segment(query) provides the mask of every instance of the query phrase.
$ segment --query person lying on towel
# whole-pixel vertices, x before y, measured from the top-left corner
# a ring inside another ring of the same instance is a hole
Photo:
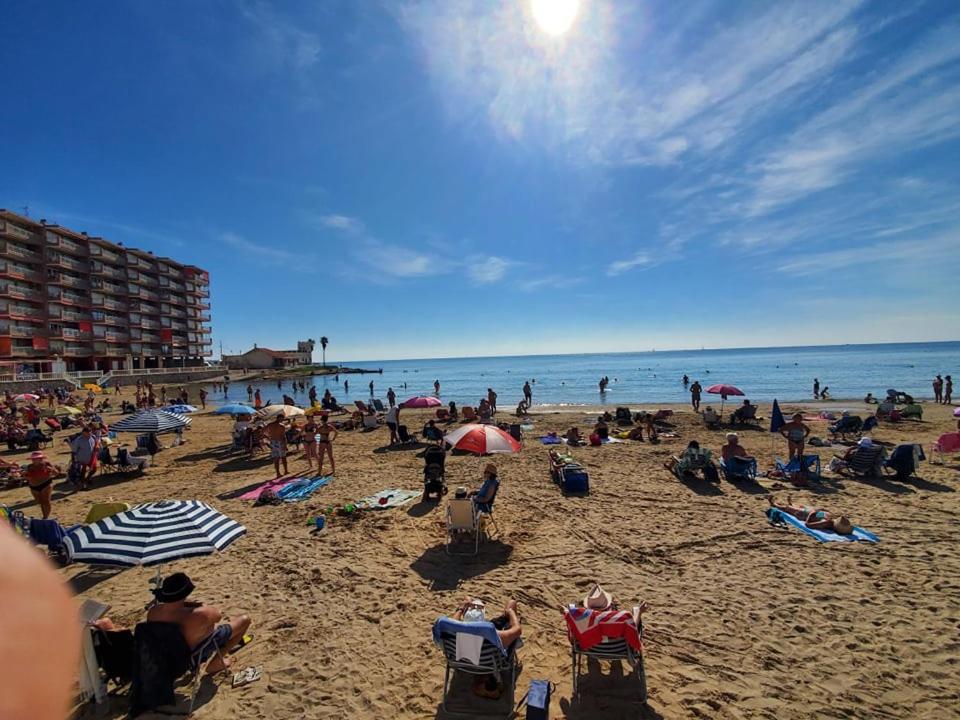
[[[179,572],[166,577],[158,588],[153,591],[158,603],[147,613],[148,622],[166,622],[178,625],[191,652],[213,637],[213,642],[206,645],[200,661],[205,661],[216,651],[221,655],[207,666],[207,674],[212,675],[230,666],[230,660],[223,655],[242,641],[252,621],[247,615],[242,615],[230,622],[218,624],[222,618],[221,610],[215,606],[186,600],[195,587],[187,575]]]
[[[770,506],[795,517],[804,522],[807,527],[817,530],[831,530],[842,535],[850,535],[853,531],[853,524],[846,516],[840,515],[835,517],[829,512],[818,508],[793,505],[792,496],[788,495],[786,504],[777,504],[775,496],[769,494],[768,499]]]

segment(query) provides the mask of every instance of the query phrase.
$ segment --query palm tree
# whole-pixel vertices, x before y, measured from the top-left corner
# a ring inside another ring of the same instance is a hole
[[[326,367],[325,358],[325,352],[329,341],[325,335],[320,338],[320,342],[322,350],[323,363],[323,367]]]

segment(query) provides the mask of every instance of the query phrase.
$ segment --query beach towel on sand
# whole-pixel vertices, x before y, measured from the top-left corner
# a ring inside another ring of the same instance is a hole
[[[879,541],[879,537],[863,529],[855,526],[851,535],[842,535],[833,531],[819,530],[807,527],[805,523],[794,516],[775,508],[770,508],[767,512],[767,517],[771,524],[789,524],[822,542],[845,542],[862,541],[875,543]]]
[[[285,486],[298,480],[300,478],[291,477],[290,476],[270,480],[255,488],[241,495],[239,499],[246,500],[257,500],[263,491],[270,490],[276,493]]]
[[[543,445],[558,445],[562,443],[562,440],[558,436],[554,435],[548,435],[546,436],[541,436],[540,440]]]
[[[359,509],[372,510],[381,510],[401,506],[422,495],[422,490],[406,490],[398,488],[394,488],[381,491],[375,494],[357,501],[356,505]]]
[[[285,502],[297,502],[308,498],[318,489],[326,485],[332,480],[332,476],[322,476],[324,477],[298,479],[285,485],[275,492],[278,497]]]

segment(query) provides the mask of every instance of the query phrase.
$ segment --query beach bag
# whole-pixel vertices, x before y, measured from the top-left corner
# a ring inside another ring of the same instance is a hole
[[[582,467],[578,465],[566,465],[560,469],[560,478],[562,491],[565,493],[572,493],[589,492],[589,480],[587,471]]]
[[[602,443],[600,435],[596,433],[592,433],[589,437],[589,444],[592,446],[598,446],[602,445]]]
[[[556,686],[546,680],[532,680],[529,687],[528,691],[518,704],[517,711],[515,714],[519,714],[519,710],[525,703],[527,707],[526,715],[525,716],[526,720],[549,720],[549,713],[551,696]]]

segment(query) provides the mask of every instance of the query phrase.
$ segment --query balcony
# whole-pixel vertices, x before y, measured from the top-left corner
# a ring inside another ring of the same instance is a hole
[[[12,297],[28,299],[33,299],[42,293],[38,285],[36,288],[15,283],[0,282],[0,296],[6,295]]]
[[[116,268],[101,264],[94,264],[92,271],[93,273],[119,280],[127,280],[127,275],[123,269]]]
[[[69,356],[84,356],[91,355],[93,351],[90,346],[65,344],[64,349],[64,355]]]
[[[157,330],[161,328],[161,324],[155,321],[151,320],[141,319],[140,326],[147,329],[152,329]]]
[[[7,323],[0,323],[0,336],[10,337],[31,338],[39,335],[42,336],[46,335],[46,329],[41,326],[22,325]]]
[[[94,243],[90,243],[90,255],[104,261],[119,264],[123,264],[124,261],[120,254],[100,246]]]
[[[16,278],[37,281],[41,280],[42,276],[38,268],[19,263],[0,260],[0,273],[12,278]]]
[[[130,340],[130,336],[125,333],[107,332],[105,338],[108,343],[128,343]]]
[[[145,343],[160,343],[160,338],[158,335],[143,333],[142,336],[142,341]]]
[[[86,247],[80,243],[57,234],[48,230],[46,234],[46,242],[49,247],[56,247],[64,251],[80,255],[87,255]]]
[[[88,288],[89,286],[86,279],[78,276],[68,275],[61,273],[60,278],[60,283],[68,286],[80,288]]]
[[[10,303],[6,301],[0,301],[0,316],[8,316],[14,318],[19,318],[17,317],[44,319],[44,314],[41,309],[31,306],[21,305]]]
[[[0,241],[0,255],[23,259],[32,262],[42,262],[43,258],[41,253],[32,250],[16,243]]]
[[[12,237],[24,240],[32,240],[33,236],[31,232],[25,229],[15,225],[5,220],[0,220],[0,233],[4,233]]]
[[[63,292],[58,295],[51,293],[51,299],[59,303],[88,307],[91,303],[89,298],[76,294]]]
[[[47,356],[51,352],[48,350],[35,349],[31,346],[12,346],[11,351],[11,356],[42,357]]]
[[[92,306],[96,308],[104,308],[118,310],[126,310],[126,305],[108,298],[105,298],[101,296],[92,302]]]
[[[86,263],[74,259],[68,256],[57,253],[49,253],[46,263],[48,267],[60,267],[86,273],[90,270]]]

